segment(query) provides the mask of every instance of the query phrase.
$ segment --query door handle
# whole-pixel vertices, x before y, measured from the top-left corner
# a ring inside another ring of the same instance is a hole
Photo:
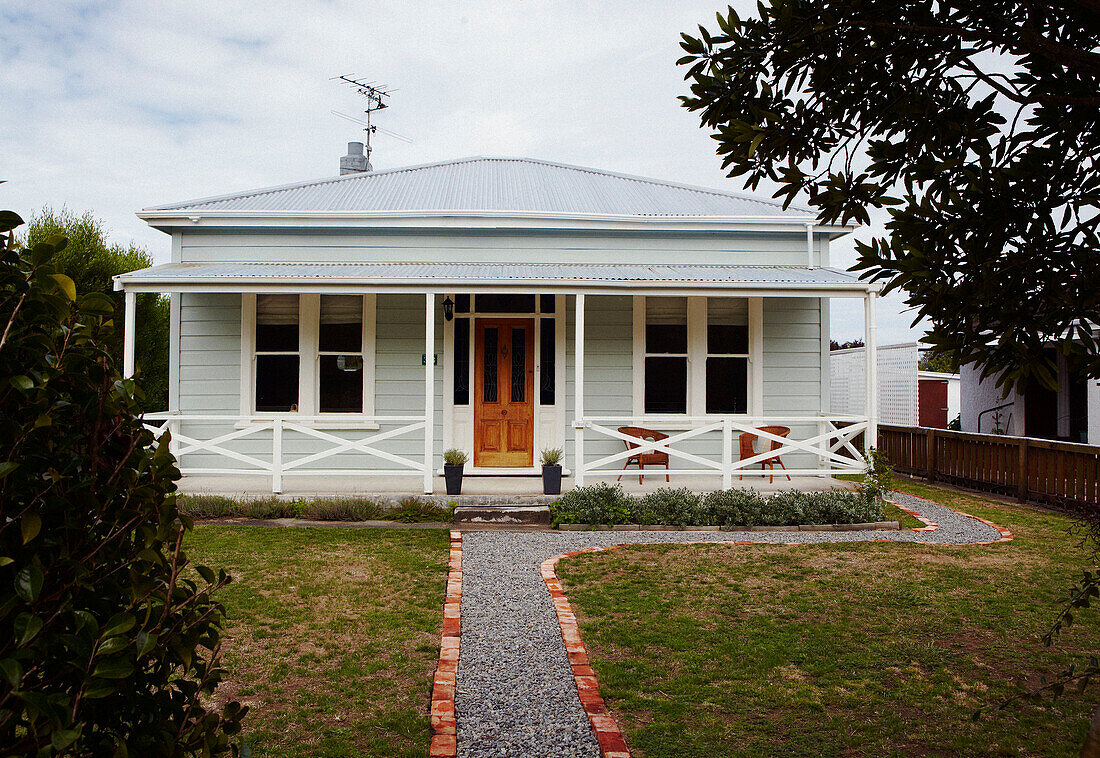
[[[502,416],[506,416],[508,415],[508,411],[505,409],[501,411]]]

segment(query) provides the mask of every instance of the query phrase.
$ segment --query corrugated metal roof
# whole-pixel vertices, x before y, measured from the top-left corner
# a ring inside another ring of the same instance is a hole
[[[785,211],[780,204],[746,195],[531,159],[478,157],[304,182],[154,207],[145,211],[210,211],[355,212],[468,211],[655,216],[758,217],[810,216],[812,212],[793,206]]]
[[[220,262],[216,263],[162,264],[115,277],[123,283],[238,283],[262,280],[289,283],[334,283],[457,282],[484,285],[524,282],[632,283],[739,284],[860,285],[858,278],[834,269],[793,266],[640,264],[534,263],[273,263]]]

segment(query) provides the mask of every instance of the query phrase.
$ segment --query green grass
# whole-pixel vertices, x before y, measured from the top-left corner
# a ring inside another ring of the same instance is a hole
[[[430,739],[429,713],[432,676],[438,656],[449,539],[447,530],[359,530],[199,525],[189,539],[188,552],[193,562],[227,569],[235,579],[218,597],[227,607],[228,620],[224,636],[227,680],[215,693],[219,701],[238,700],[252,707],[244,721],[244,735],[256,758],[383,756],[426,756]]]
[[[903,529],[922,528],[925,524],[897,506],[890,502],[883,502],[883,508],[886,519],[890,521],[899,521]]]
[[[972,722],[971,712],[1019,691],[1021,681],[1034,684],[1100,646],[1096,611],[1084,611],[1056,650],[1042,647],[1037,637],[1050,626],[1060,601],[1086,560],[1064,518],[914,483],[897,482],[898,488],[992,520],[1013,530],[1015,541],[984,547],[943,547],[882,543],[790,547],[713,545],[632,547],[565,560],[559,566],[606,699],[636,756],[1077,756],[1098,691],[1037,704],[1020,703]]]

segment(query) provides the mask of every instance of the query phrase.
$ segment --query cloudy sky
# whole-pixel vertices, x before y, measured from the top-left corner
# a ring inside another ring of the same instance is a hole
[[[679,32],[709,24],[725,1],[509,0],[490,2],[212,2],[38,0],[18,10],[0,9],[0,180],[0,206],[27,216],[48,204],[102,217],[116,242],[137,241],[162,262],[169,257],[168,237],[147,227],[133,212],[149,205],[333,175],[348,141],[362,138],[357,126],[330,114],[333,110],[356,114],[362,105],[354,91],[329,79],[350,72],[388,85],[396,90],[376,123],[413,141],[377,135],[372,163],[378,169],[477,155],[531,157],[738,191],[742,185],[724,176],[710,138],[676,99],[687,90],[677,67]],[[899,299],[889,297],[880,309],[880,344],[916,339]],[[863,335],[861,305],[836,299],[833,309],[832,335],[839,341]],[[834,243],[834,266],[846,267],[854,261],[850,243]]]

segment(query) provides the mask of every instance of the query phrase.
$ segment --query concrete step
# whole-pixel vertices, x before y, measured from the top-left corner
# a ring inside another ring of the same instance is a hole
[[[479,525],[515,526],[523,525],[540,526],[549,526],[550,522],[549,508],[544,505],[462,505],[454,509],[454,524]]]

